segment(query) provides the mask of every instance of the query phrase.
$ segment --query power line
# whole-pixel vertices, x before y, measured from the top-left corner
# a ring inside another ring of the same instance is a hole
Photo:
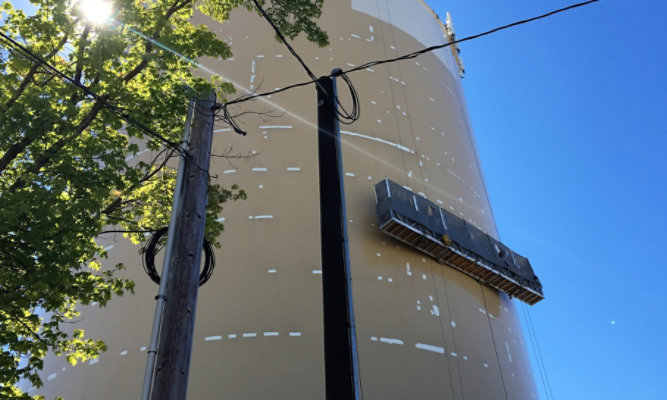
[[[443,44],[428,47],[421,50],[398,57],[374,61],[343,71],[344,74],[364,70],[373,66],[415,58],[423,54],[464,42],[479,38],[485,36],[520,25],[542,19],[576,8],[591,4],[600,0],[591,0],[579,3],[555,10],[532,18],[521,20],[505,25],[477,34]],[[250,94],[225,103],[225,105],[237,104],[283,92],[292,89],[316,83],[312,81],[308,81],[290,85],[282,88],[257,94]],[[332,72],[329,77],[336,76]]]
[[[71,78],[42,58],[4,33],[0,31],[0,41],[9,47],[20,53],[25,57],[34,63],[41,65],[52,75],[59,78],[64,82],[69,85],[84,92],[88,96],[92,97],[104,107],[112,112],[128,123],[134,126],[149,136],[159,141],[183,155],[183,151],[179,144],[171,141],[145,125],[131,117],[121,108],[112,104],[106,99],[79,82]]]

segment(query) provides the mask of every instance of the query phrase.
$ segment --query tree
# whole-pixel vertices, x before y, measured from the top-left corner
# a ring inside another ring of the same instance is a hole
[[[200,57],[229,58],[232,50],[204,25],[193,26],[191,19],[195,8],[217,21],[224,21],[235,7],[253,8],[251,0],[115,0],[112,22],[100,27],[84,20],[75,3],[67,0],[30,0],[36,7],[35,15],[28,15],[7,3],[2,4],[0,32],[20,44],[71,79],[69,83],[51,69],[29,57],[6,38],[0,39],[0,238],[0,398],[29,399],[17,386],[22,379],[40,387],[39,371],[47,351],[66,357],[72,364],[95,357],[106,348],[102,342],[87,337],[81,329],[63,329],[64,324],[77,319],[79,306],[97,303],[102,307],[113,297],[133,290],[133,283],[121,277],[122,265],[102,266],[106,251],[94,241],[103,232],[122,231],[135,243],[143,239],[143,234],[167,225],[175,174],[168,162],[176,151],[165,142],[178,142],[181,135],[189,96],[186,85],[198,92],[213,87],[221,98],[233,92],[233,87],[216,76],[208,80],[192,76],[194,61]],[[327,43],[327,35],[313,21],[320,16],[323,0],[271,0],[266,11],[286,36],[293,38],[302,33],[320,46]],[[226,201],[244,198],[246,194],[235,185],[226,189],[215,183],[210,188],[206,238],[215,241],[224,227],[214,219]],[[143,147],[152,150],[155,155],[150,162],[132,160]]]

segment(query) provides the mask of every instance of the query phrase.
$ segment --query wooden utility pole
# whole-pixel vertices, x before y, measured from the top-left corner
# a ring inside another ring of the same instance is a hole
[[[176,236],[168,278],[166,293],[166,302],[160,332],[156,366],[151,395],[151,400],[184,400],[186,396],[195,317],[199,276],[204,235],[205,210],[207,199],[210,157],[216,97],[214,92],[200,97],[195,104],[191,136],[186,166],[182,201],[175,231]]]

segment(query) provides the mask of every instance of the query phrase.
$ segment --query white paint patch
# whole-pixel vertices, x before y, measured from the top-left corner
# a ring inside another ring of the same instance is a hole
[[[426,274],[422,274],[422,278],[423,280],[427,280],[427,275]]]
[[[362,134],[356,132],[346,131],[341,130],[341,134],[362,138],[378,142],[397,148],[400,150],[407,152],[411,154],[415,154],[415,151],[412,150],[405,146],[391,142],[387,140],[375,137]]]
[[[275,269],[269,269],[267,272],[270,274],[274,274],[278,271]]]
[[[47,377],[47,381],[48,379],[49,381],[55,379],[57,375],[57,373],[53,373],[51,374]]]
[[[237,334],[228,334],[228,338],[230,339],[234,339],[237,338]]]
[[[439,308],[437,305],[432,305],[432,309],[431,309],[430,313],[435,316],[439,316],[440,315]]]
[[[437,353],[444,354],[445,349],[442,347],[426,344],[421,343],[417,343],[416,345],[415,343],[415,347],[419,349],[433,352]]]
[[[273,216],[271,215],[259,215],[255,216],[249,216],[249,219],[273,219]]]
[[[256,337],[257,335],[258,334],[254,332],[250,332],[248,333],[244,333],[243,332],[242,337],[247,338]]]
[[[388,278],[387,280],[390,284],[391,282],[392,284],[393,280],[392,278]]]
[[[463,358],[464,360],[468,360],[468,357],[464,355]]]
[[[450,324],[452,327],[456,327],[456,322],[452,320],[450,323]]]
[[[105,247],[104,250],[107,251],[108,251],[114,248],[115,246],[116,245],[112,245]]]
[[[512,357],[509,347],[508,342],[505,342],[506,349],[508,354],[508,359],[511,364],[512,361]]]
[[[257,168],[252,168],[252,171],[257,172],[266,172],[267,170],[267,168],[263,167],[259,168],[261,167],[255,167]]]
[[[91,365],[97,364],[99,362],[99,358],[94,359],[90,360],[88,364]]]
[[[322,271],[320,270],[312,270],[312,273],[317,275],[321,275],[322,273]]]
[[[355,173],[347,172],[346,171],[345,175],[350,177],[354,177],[356,176]]]
[[[224,217],[220,217],[215,220],[218,222],[223,222],[227,219]]]
[[[289,171],[299,171],[302,169],[298,167],[287,167],[286,170]]]
[[[410,263],[406,263],[406,272],[407,276],[412,276],[412,273]]]
[[[458,355],[458,354],[454,352],[449,353],[452,355],[450,356],[457,357]]]
[[[486,310],[482,309],[483,308],[478,308],[479,312],[484,313],[482,314],[486,314]]]
[[[383,280],[383,276],[379,276],[378,275],[377,280],[381,280],[379,281]]]
[[[381,337],[379,340],[384,343],[391,344],[405,345],[404,344],[404,342],[402,340],[394,338],[389,338]]]
[[[224,170],[223,173],[226,174],[231,174],[236,172],[236,169],[230,169],[228,170]]]
[[[370,339],[372,341],[377,341],[378,339],[377,337],[373,336],[371,336]]]
[[[294,127],[291,125],[263,125],[258,127],[261,129],[291,129]]]
[[[380,257],[381,255],[382,254],[378,252],[377,254],[376,252],[376,256]]]
[[[488,364],[486,363],[483,364],[484,368],[488,368]]]
[[[141,352],[142,350],[142,352],[146,350],[148,348],[146,346],[142,346],[140,349]]]
[[[215,336],[208,336],[204,338],[204,341],[208,342],[209,341],[218,341],[222,339],[222,336],[217,335]]]
[[[302,333],[300,332],[289,332],[289,336],[292,337],[298,337],[302,336]]]
[[[265,337],[272,336],[279,336],[279,332],[264,332],[263,334]]]
[[[120,352],[120,356],[124,356],[128,354],[128,351],[126,350],[124,350]]]

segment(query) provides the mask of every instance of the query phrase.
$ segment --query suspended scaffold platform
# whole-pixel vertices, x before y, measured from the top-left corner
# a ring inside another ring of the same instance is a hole
[[[497,289],[528,304],[533,305],[543,299],[542,285],[534,272],[528,259],[516,253],[500,242],[460,218],[441,208],[422,196],[418,195],[387,178],[375,185],[376,203],[376,210],[380,228],[385,233],[432,257],[440,263],[454,268],[489,286]]]

